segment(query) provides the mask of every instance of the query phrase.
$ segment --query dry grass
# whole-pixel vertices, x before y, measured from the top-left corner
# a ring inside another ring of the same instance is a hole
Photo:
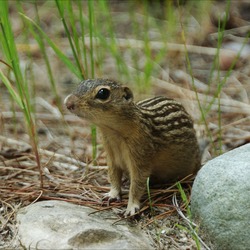
[[[123,214],[127,204],[128,198],[128,181],[124,181],[124,190],[122,202],[117,202],[108,206],[106,201],[102,201],[103,195],[109,191],[109,184],[107,178],[107,166],[93,166],[55,152],[48,150],[40,150],[41,162],[43,166],[44,181],[44,185],[42,189],[40,188],[39,175],[34,155],[31,151],[31,147],[26,143],[0,136],[0,144],[2,149],[0,152],[0,161],[1,182],[0,186],[1,200],[1,236],[2,242],[6,242],[6,247],[12,240],[16,232],[15,224],[17,211],[22,207],[26,206],[38,201],[47,200],[59,200],[93,208],[98,212],[105,210],[112,210],[117,215],[117,219],[114,224],[124,219]],[[168,218],[172,215],[176,215],[176,207],[172,204],[173,195],[179,192],[174,184],[173,186],[163,186],[151,189],[150,194],[153,202],[150,205],[147,195],[144,196],[142,209],[136,219],[141,218],[141,227],[147,231],[150,225]],[[190,193],[192,181],[183,181],[186,191]],[[182,204],[180,209],[185,211],[185,205]],[[102,161],[102,155],[98,160]],[[153,215],[151,208],[153,206]]]

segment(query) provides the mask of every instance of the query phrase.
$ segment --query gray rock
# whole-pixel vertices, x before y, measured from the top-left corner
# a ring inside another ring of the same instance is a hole
[[[191,210],[193,215],[200,224],[200,225],[208,239],[212,242],[214,249],[227,250],[239,250],[250,249],[250,143],[241,147],[224,154],[208,162],[199,172],[194,182],[191,197]]]
[[[130,227],[127,225],[111,225],[114,221],[109,219],[101,218],[102,213],[98,213],[90,215],[94,210],[90,208],[76,205],[60,201],[43,201],[28,206],[20,210],[17,216],[19,237],[23,246],[24,246],[28,249],[152,249],[149,239],[136,227]]]

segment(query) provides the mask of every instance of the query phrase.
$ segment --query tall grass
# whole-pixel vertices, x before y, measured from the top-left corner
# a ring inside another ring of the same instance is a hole
[[[207,134],[209,138],[212,145],[212,150],[213,150],[212,154],[215,156],[219,155],[223,153],[222,147],[223,147],[222,129],[221,102],[221,93],[225,84],[238,60],[242,50],[249,39],[249,35],[245,38],[245,42],[243,43],[241,48],[238,53],[238,57],[237,55],[223,78],[221,76],[219,63],[220,55],[221,57],[220,51],[222,47],[224,36],[225,29],[229,14],[231,2],[230,0],[226,0],[226,8],[223,16],[218,18],[218,29],[217,52],[214,58],[210,71],[210,75],[207,83],[208,89],[206,94],[209,95],[213,84],[213,77],[216,73],[216,83],[215,90],[212,96],[212,100],[205,105],[202,105],[199,99],[198,94],[194,82],[194,76],[187,48],[186,47],[185,54],[187,67],[190,77],[191,75],[193,89],[195,92],[198,105],[201,112],[201,123],[205,125]],[[218,100],[217,114],[218,130],[217,132],[218,144],[216,145],[213,140],[212,135],[207,122],[207,117],[211,111],[212,105]],[[185,48],[187,44],[186,34],[183,26],[182,38]],[[182,20],[180,23],[182,24]]]
[[[70,71],[80,80],[88,78],[100,77],[110,73],[104,71],[105,58],[108,54],[115,62],[115,70],[120,80],[125,82],[134,82],[136,87],[143,93],[151,93],[151,76],[158,76],[164,68],[161,67],[162,62],[168,55],[168,51],[167,46],[155,51],[151,46],[151,30],[158,32],[158,36],[157,41],[161,41],[166,42],[175,40],[180,40],[186,45],[187,41],[184,20],[176,15],[176,9],[171,1],[167,1],[165,6],[162,10],[165,14],[166,20],[160,22],[157,18],[153,18],[149,13],[153,11],[147,1],[139,3],[138,2],[128,3],[129,15],[131,29],[129,33],[133,38],[144,42],[144,48],[140,52],[132,46],[126,49],[126,55],[118,42],[119,29],[117,32],[117,23],[111,10],[109,1],[72,1],[66,0],[64,1],[56,0],[50,3],[57,12],[56,14],[61,21],[72,55],[72,59],[58,45],[56,41],[43,30],[39,14],[39,7],[36,1],[29,5],[36,9],[34,18],[29,17],[23,8],[23,3],[17,0],[17,8],[24,23],[29,28],[25,31],[26,35],[34,37],[38,44],[47,69],[47,72],[50,83],[58,108],[62,111],[61,103],[56,81],[54,78],[50,61],[47,50],[47,44],[51,47],[60,60],[65,64],[66,68]],[[211,142],[213,142],[212,136],[209,130],[207,122],[207,118],[216,99],[219,99],[218,108],[218,137],[220,138],[219,149],[214,145],[214,154],[222,153],[222,131],[220,103],[220,94],[228,76],[229,76],[231,71],[229,70],[227,76],[221,81],[220,76],[219,69],[217,76],[219,84],[217,85],[213,100],[205,105],[201,104],[197,95],[197,101],[202,115],[201,122],[206,125]],[[218,68],[218,58],[224,35],[225,25],[227,18],[225,17],[220,23],[219,27],[218,52],[211,69],[208,92],[209,95],[212,87],[212,77]],[[193,90],[197,93],[194,81],[192,69],[189,57],[188,51],[186,48],[186,56],[187,70],[192,78],[193,86]],[[92,126],[92,133],[93,159],[96,159],[96,129]],[[208,4],[202,1],[198,1],[184,7],[189,8],[196,4],[201,9]],[[182,40],[177,37],[180,35],[176,32],[178,23],[183,24],[182,31]],[[22,101],[22,96],[23,90],[17,86],[17,92]],[[13,64],[7,62],[16,72],[18,62]],[[140,13],[134,11],[136,4],[140,4]],[[227,2],[226,15],[228,15],[230,4],[229,0]],[[127,63],[125,57],[131,58],[131,64]],[[25,94],[29,100],[27,87]],[[163,8],[158,3],[156,8]],[[7,2],[1,5],[8,6]],[[2,29],[6,25],[2,23]],[[3,43],[3,35],[0,42]],[[131,40],[128,36],[127,41]],[[17,73],[16,77],[20,78]]]
[[[74,2],[68,0],[64,1],[55,0],[56,6],[61,20],[64,28],[65,33],[67,38],[73,55],[74,61],[71,61],[63,51],[59,49],[57,45],[53,42],[41,28],[39,18],[37,18],[38,23],[26,16],[23,16],[40,32],[36,33],[32,32],[38,43],[42,51],[45,58],[48,71],[51,81],[52,88],[54,89],[54,80],[51,74],[51,69],[44,48],[43,38],[47,41],[59,58],[64,62],[68,69],[78,77],[80,81],[87,78],[94,78],[95,76],[94,45],[93,47],[94,21],[94,10],[93,1],[88,1],[88,6],[89,20],[85,19],[83,13],[82,2],[77,0],[76,4],[79,6],[76,16]],[[95,161],[97,154],[97,135],[96,128],[93,124],[91,127],[92,143],[92,157]],[[87,28],[89,32],[90,46],[89,54],[90,62],[90,71],[88,69],[87,52],[85,41],[85,31]],[[80,23],[80,33],[76,28],[78,23]],[[38,12],[36,12],[38,17],[39,17]],[[36,10],[37,6],[35,2]],[[55,90],[56,98],[57,94]]]
[[[94,8],[93,1],[88,1],[88,7],[89,19],[90,45],[90,55],[91,73],[91,78],[94,78],[95,76],[95,71],[94,52],[93,44],[94,22]],[[95,124],[94,126],[93,124],[91,128],[92,144],[92,157],[94,161],[95,162],[97,154],[97,132]]]
[[[8,64],[8,67],[10,67],[14,74],[15,80],[15,86],[13,86],[9,80],[4,74],[1,69],[0,76],[3,82],[7,88],[13,99],[22,111],[23,111],[25,118],[27,130],[29,135],[32,147],[35,155],[38,168],[40,175],[40,187],[43,188],[43,173],[38,150],[37,145],[37,141],[35,121],[31,113],[31,103],[27,81],[24,77],[20,67],[19,59],[16,47],[13,33],[9,17],[8,1],[0,1],[0,25],[2,34],[0,37],[0,41],[4,58],[5,64]]]
[[[196,244],[197,249],[200,250],[201,248],[201,246],[197,232],[198,230],[197,226],[194,226],[192,223],[192,216],[191,211],[189,205],[189,200],[185,192],[180,183],[178,181],[176,185],[179,191],[180,195],[185,207],[188,219],[187,217],[186,221],[189,223],[187,223],[187,227],[177,224],[176,226],[182,229],[183,230],[188,232],[192,237]]]

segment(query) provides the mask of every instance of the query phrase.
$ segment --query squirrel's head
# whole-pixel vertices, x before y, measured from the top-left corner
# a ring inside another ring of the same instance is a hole
[[[122,116],[125,110],[131,108],[129,107],[133,102],[133,94],[131,90],[127,87],[123,86],[112,80],[102,79],[89,79],[81,82],[74,92],[65,98],[64,103],[68,110],[73,113],[80,117],[84,118],[92,122],[97,125],[101,124],[109,119],[111,123],[114,119],[114,116]]]

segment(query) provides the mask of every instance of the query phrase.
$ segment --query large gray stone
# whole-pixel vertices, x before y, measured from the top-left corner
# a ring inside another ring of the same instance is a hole
[[[191,210],[193,215],[199,223],[208,240],[209,240],[213,243],[214,249],[225,250],[250,250],[250,143],[241,147],[224,154],[210,161],[202,167],[202,168],[198,173],[193,185],[191,197]]]
[[[24,246],[28,249],[152,249],[150,242],[146,236],[136,227],[130,227],[126,225],[111,225],[114,221],[103,218],[101,218],[102,213],[98,213],[90,215],[94,210],[90,208],[80,206],[60,201],[43,201],[28,206],[19,211],[17,216],[19,237],[23,246]]]

